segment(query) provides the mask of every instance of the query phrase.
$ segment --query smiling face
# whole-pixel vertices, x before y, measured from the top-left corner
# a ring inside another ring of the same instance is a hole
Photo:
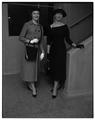
[[[63,17],[64,16],[60,13],[56,13],[55,16],[54,16],[56,21],[61,21]]]
[[[32,19],[36,21],[38,21],[40,16],[40,15],[39,11],[36,11],[36,10],[32,12]]]

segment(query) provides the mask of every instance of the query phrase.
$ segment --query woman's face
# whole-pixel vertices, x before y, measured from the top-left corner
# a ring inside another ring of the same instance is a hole
[[[56,21],[58,21],[62,20],[63,16],[61,13],[56,13],[55,16],[54,16]]]
[[[40,15],[39,11],[33,11],[32,14],[32,19],[36,21],[39,20]]]

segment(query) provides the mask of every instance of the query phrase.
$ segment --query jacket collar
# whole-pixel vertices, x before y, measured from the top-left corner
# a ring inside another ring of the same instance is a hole
[[[29,24],[39,26],[37,25],[41,25],[39,23],[37,24],[34,23],[32,19],[29,23]]]

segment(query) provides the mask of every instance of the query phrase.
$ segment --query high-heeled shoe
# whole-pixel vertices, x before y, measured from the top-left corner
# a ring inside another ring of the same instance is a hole
[[[52,94],[52,97],[53,99],[57,97],[57,93],[58,91],[56,89],[56,95]],[[53,90],[52,91],[53,93]]]
[[[33,88],[32,91],[32,95],[33,97],[37,97],[37,88],[36,90],[36,94],[33,93]]]
[[[57,95],[52,95],[52,97],[53,99],[57,97]]]
[[[27,86],[30,91],[32,91],[32,96],[35,97],[37,96],[37,88],[36,90],[36,94],[33,94],[33,90],[31,86],[29,85]]]
[[[37,91],[36,94],[35,93],[34,95],[32,91],[32,96],[35,97],[37,97]]]

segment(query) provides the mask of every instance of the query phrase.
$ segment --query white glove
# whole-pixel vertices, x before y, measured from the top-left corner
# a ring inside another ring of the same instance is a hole
[[[35,38],[29,42],[32,44],[33,43],[37,43],[39,40],[36,38]]]
[[[43,51],[40,56],[40,60],[43,60],[44,56],[44,55]]]
[[[74,43],[72,43],[72,46],[74,47],[78,46]]]
[[[39,40],[36,38],[32,40],[35,42],[36,44]]]

